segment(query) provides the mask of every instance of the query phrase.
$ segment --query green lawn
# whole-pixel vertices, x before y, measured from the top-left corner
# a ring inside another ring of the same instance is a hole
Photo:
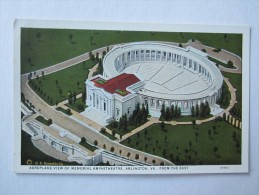
[[[57,110],[64,113],[65,114],[71,116],[72,114],[70,110],[70,113],[66,110],[61,107],[57,107],[56,110]]]
[[[237,74],[222,72],[223,76],[229,78],[230,81],[234,88],[237,89],[236,94],[238,103],[237,101],[237,103],[231,111],[235,110],[235,113],[232,112],[231,114],[237,118],[241,120],[242,120],[242,74]]]
[[[88,69],[92,68],[94,65],[93,61],[88,60],[84,67],[83,63],[80,63],[76,65],[45,76],[43,77],[36,78],[31,81],[30,85],[35,92],[43,99],[49,104],[52,105],[56,104],[56,102],[60,102],[65,100],[68,99],[68,94],[70,90],[73,94],[74,90],[77,94],[84,92],[85,85],[84,81],[87,79],[88,75]],[[78,87],[77,82],[79,82],[79,86]],[[35,87],[36,85],[38,88],[37,90]],[[34,86],[32,86],[32,83],[34,83]]]
[[[120,31],[75,30],[71,29],[41,29],[23,28],[21,32],[21,74],[41,69],[72,58],[89,51],[105,46],[121,43],[137,41],[166,41],[183,43],[188,41],[190,39],[196,39],[209,46],[217,48],[223,48],[240,56],[242,53],[242,35],[238,34],[227,34],[227,39],[223,38],[225,34],[215,33],[201,33],[157,32]],[[36,36],[39,32],[40,36]]]
[[[97,147],[93,146],[86,142],[81,143],[79,144],[81,145],[89,150],[93,152],[97,149],[99,149]]]
[[[178,165],[188,164],[193,165],[204,164],[208,165],[219,164],[241,164],[241,158],[240,147],[236,148],[237,141],[241,146],[241,133],[240,129],[237,129],[225,122],[216,122],[212,121],[204,124],[198,125],[196,130],[192,125],[180,125],[174,126],[170,125],[166,125],[164,130],[161,129],[160,124],[155,124],[147,128],[147,134],[145,137],[145,130],[143,130],[138,134],[136,134],[125,140],[121,143],[132,148],[163,157],[164,157]],[[215,132],[213,130],[213,126],[217,126]],[[237,135],[234,141],[233,134]],[[214,147],[217,147],[216,152],[214,152]],[[209,138],[209,128],[211,132],[211,134]],[[198,133],[196,142],[196,132]]]
[[[144,124],[145,123],[142,123],[137,126],[129,124],[128,123],[127,130],[119,129],[119,124],[117,128],[112,127],[111,125],[107,125],[107,128],[111,130],[116,132],[118,134],[122,136],[130,132],[136,128]]]
[[[234,69],[235,67],[233,65],[231,66],[221,61],[209,56],[208,59],[211,61],[216,63],[217,64],[221,65],[226,68]]]
[[[117,140],[115,139],[117,138],[112,135],[106,132],[99,132],[104,135],[110,139],[113,140]]]
[[[66,105],[65,103],[65,105],[74,110],[78,112],[82,112],[86,109],[84,108],[87,108],[86,104],[82,102],[82,97],[79,98],[75,100],[77,101],[73,102],[72,103],[72,104],[67,103]],[[80,105],[79,107],[80,104],[83,109],[80,109]]]
[[[37,116],[35,119],[44,124],[47,126],[49,126],[50,125],[48,121],[49,120],[47,120],[42,116]]]

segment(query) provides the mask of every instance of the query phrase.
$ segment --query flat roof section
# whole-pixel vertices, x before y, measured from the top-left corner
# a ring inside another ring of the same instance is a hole
[[[99,77],[92,80],[92,81],[96,87],[101,88],[108,92],[112,94],[117,93],[118,95],[125,96],[130,93],[130,92],[126,90],[126,88],[140,81],[140,79],[133,74],[128,74],[124,73],[108,80],[106,80],[102,78]]]

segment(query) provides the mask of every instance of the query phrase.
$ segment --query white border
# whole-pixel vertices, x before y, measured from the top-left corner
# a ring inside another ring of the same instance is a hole
[[[72,21],[55,21],[33,20],[14,20],[14,70],[13,74],[14,84],[13,94],[14,94],[13,114],[15,121],[13,121],[14,125],[14,158],[13,165],[15,173],[52,173],[75,174],[138,174],[181,174],[204,173],[248,173],[249,169],[249,152],[248,154],[249,146],[249,69],[250,37],[250,28],[247,26],[233,26],[199,25],[187,25],[179,24],[175,25],[169,24],[152,24],[130,23],[112,23],[94,22]],[[147,170],[143,170],[139,167],[140,170],[131,170],[137,168],[137,166],[131,167],[105,167],[101,170],[101,166],[99,170],[94,170],[95,167],[81,167],[85,170],[74,170],[73,168],[78,166],[65,166],[59,167],[41,166],[37,166],[40,169],[30,169],[30,167],[34,168],[35,166],[21,165],[20,151],[21,147],[21,133],[20,126],[21,122],[20,115],[20,37],[21,27],[41,28],[74,29],[84,29],[107,30],[119,30],[142,31],[182,32],[213,33],[238,33],[243,34],[242,69],[242,119],[242,156],[241,165],[212,165],[190,166],[161,166],[153,166],[147,167]],[[114,170],[110,170],[108,169],[114,168]]]

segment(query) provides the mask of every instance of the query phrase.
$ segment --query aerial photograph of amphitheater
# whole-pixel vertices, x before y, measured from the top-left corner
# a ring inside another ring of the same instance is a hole
[[[241,165],[242,140],[242,34],[217,33],[177,32],[103,30],[62,29],[43,28],[22,28],[20,44],[21,130],[21,165],[80,166],[148,166]]]

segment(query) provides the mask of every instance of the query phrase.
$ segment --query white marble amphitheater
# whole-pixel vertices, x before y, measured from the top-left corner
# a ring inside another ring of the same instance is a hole
[[[207,54],[191,47],[183,48],[159,42],[134,42],[130,43],[117,45],[105,55],[103,62],[104,71],[103,75],[98,75],[86,81],[87,89],[87,105],[89,105],[88,112],[92,109],[98,111],[106,116],[107,122],[113,119],[117,120],[124,114],[131,114],[134,109],[137,102],[149,105],[149,111],[152,116],[159,117],[162,104],[169,108],[172,105],[176,105],[181,108],[181,115],[190,115],[192,106],[195,106],[207,101],[211,107],[217,106],[216,103],[221,94],[221,89],[223,82],[223,78],[221,73],[214,63],[208,60]],[[107,88],[108,83],[113,85],[114,91]],[[103,81],[100,86],[100,82],[95,83],[98,79]],[[125,80],[120,80],[124,74]],[[126,78],[129,82],[127,86]],[[116,85],[118,85],[118,89],[116,91]],[[123,91],[126,93],[118,93]],[[119,86],[126,83],[124,86]]]

